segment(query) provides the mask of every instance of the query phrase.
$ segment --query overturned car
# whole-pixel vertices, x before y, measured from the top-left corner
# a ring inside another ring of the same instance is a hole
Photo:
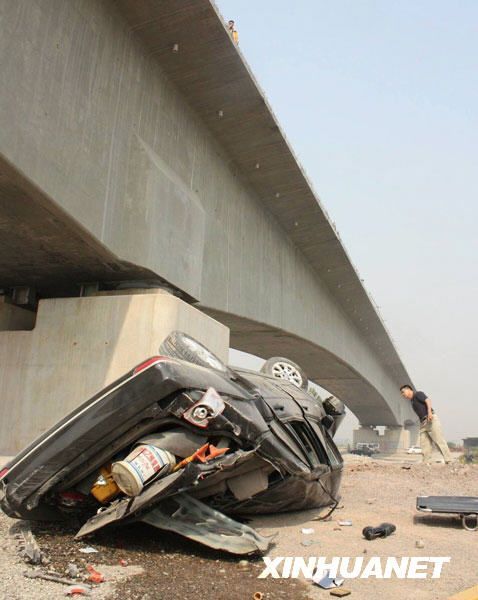
[[[162,343],[160,356],[149,358],[69,414],[14,458],[0,473],[2,492],[1,509],[11,517],[35,520],[68,519],[74,512],[85,521],[76,537],[81,538],[106,526],[140,520],[163,530],[170,530],[211,547],[239,554],[266,551],[272,541],[230,516],[336,506],[343,464],[341,456],[332,438],[345,413],[343,404],[335,398],[322,402],[307,393],[305,376],[297,365],[281,358],[266,362],[265,373],[229,368],[197,341],[181,332],[174,332]]]

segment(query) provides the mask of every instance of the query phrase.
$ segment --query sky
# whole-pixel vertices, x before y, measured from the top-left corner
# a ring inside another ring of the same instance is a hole
[[[267,97],[274,112],[354,262],[378,306],[414,384],[431,398],[448,440],[457,440],[467,436],[478,436],[478,396],[474,379],[478,372],[478,30],[478,2],[442,0],[338,0],[334,2],[319,0],[216,0],[224,19],[235,19],[240,48]],[[349,434],[356,420],[349,418],[341,434]]]

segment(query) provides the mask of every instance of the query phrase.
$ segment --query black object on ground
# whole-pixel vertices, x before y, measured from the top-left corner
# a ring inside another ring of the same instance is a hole
[[[396,531],[396,526],[390,523],[383,523],[377,527],[373,527],[369,526],[364,528],[362,532],[363,536],[368,540],[372,540],[378,538],[383,538],[388,536],[392,534]]]

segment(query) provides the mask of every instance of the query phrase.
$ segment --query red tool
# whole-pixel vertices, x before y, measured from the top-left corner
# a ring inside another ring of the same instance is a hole
[[[230,448],[218,448],[211,444],[206,443],[190,456],[185,458],[181,461],[174,467],[173,471],[176,471],[184,467],[189,463],[194,461],[198,461],[204,463],[217,457],[222,455],[227,452]]]

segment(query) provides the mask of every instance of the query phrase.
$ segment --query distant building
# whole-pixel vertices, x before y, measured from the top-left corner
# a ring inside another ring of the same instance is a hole
[[[478,450],[478,437],[469,437],[471,438],[467,438],[463,439],[463,443],[465,451],[470,450]]]

